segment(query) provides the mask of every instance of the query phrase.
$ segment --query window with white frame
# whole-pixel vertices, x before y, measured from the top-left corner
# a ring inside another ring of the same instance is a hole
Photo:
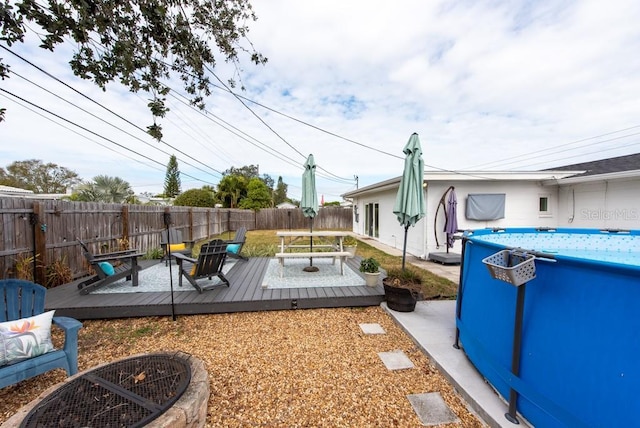
[[[550,202],[550,195],[548,194],[540,194],[539,197],[539,207],[538,205],[539,216],[544,217],[550,216],[552,215]]]

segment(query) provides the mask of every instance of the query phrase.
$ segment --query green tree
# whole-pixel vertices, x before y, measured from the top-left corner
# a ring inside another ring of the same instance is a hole
[[[164,196],[171,198],[176,197],[181,191],[180,173],[178,169],[178,164],[176,156],[172,155],[167,166],[164,187]]]
[[[245,209],[258,210],[261,208],[267,208],[271,206],[272,199],[271,196],[271,191],[261,179],[257,178],[252,178],[247,185],[247,196],[240,202],[239,207]]]
[[[275,206],[279,204],[287,201],[288,185],[283,182],[282,176],[279,175],[277,185],[274,191],[273,196],[273,200]]]
[[[222,201],[224,207],[230,208],[234,208],[238,207],[238,204],[241,199],[246,196],[248,179],[241,175],[225,175],[220,181],[218,185],[218,191],[217,195],[219,200]]]
[[[259,165],[248,165],[239,168],[233,167],[223,172],[223,176],[232,175],[238,175],[244,177],[247,183],[251,178],[259,178],[266,184],[269,189],[273,189],[275,183],[273,179],[267,174],[259,175]]]
[[[237,175],[245,177],[248,180],[255,177],[259,177],[259,166],[255,165],[247,165],[239,168],[233,167],[223,172],[223,176],[232,175]]]
[[[67,189],[81,182],[77,174],[73,171],[53,163],[44,164],[41,160],[31,159],[32,160],[17,161],[7,166],[6,170],[0,167],[0,184],[34,191],[36,193],[65,193]]]
[[[0,41],[9,46],[23,41],[28,29],[41,39],[40,47],[52,51],[66,40],[71,40],[76,49],[70,61],[71,68],[75,75],[92,81],[104,90],[109,82],[118,81],[127,86],[132,92],[145,91],[153,96],[148,105],[155,122],[148,128],[148,133],[159,140],[162,136],[161,127],[156,122],[156,117],[163,117],[168,110],[164,102],[169,90],[164,82],[175,76],[181,80],[194,105],[204,108],[203,98],[210,95],[209,77],[219,55],[239,72],[239,53],[247,54],[255,64],[264,64],[267,60],[255,50],[247,37],[248,29],[247,22],[257,19],[249,0],[223,0],[215,1],[182,0],[74,1],[52,0],[45,2],[25,0],[12,2],[0,2]],[[0,57],[0,78],[9,77],[9,65]],[[4,112],[1,108],[0,119]],[[236,84],[230,81],[232,87]]]
[[[214,196],[209,190],[201,189],[191,189],[184,192],[177,196],[173,202],[173,205],[178,206],[206,207],[215,207],[215,201]]]
[[[92,182],[84,183],[77,187],[71,198],[72,200],[90,202],[121,203],[132,203],[136,200],[133,190],[128,182],[118,177],[112,177],[104,175],[95,176]]]

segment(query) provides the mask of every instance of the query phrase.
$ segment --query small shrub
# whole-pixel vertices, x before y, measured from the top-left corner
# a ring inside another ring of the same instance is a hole
[[[148,249],[146,253],[142,258],[146,260],[151,260],[160,259],[162,258],[164,254],[162,248],[157,248]]]
[[[258,244],[260,245],[246,243],[242,249],[242,254],[247,257],[273,257],[279,250],[279,246],[274,244]]]
[[[15,261],[14,270],[15,277],[18,279],[27,280],[33,280],[34,274],[33,269],[34,257],[23,254],[19,254],[14,261]]]
[[[343,246],[357,246],[358,242],[357,239],[351,236],[346,236],[343,240]]]
[[[128,239],[126,238],[121,238],[117,240],[119,249],[118,250],[118,251],[122,251],[129,250],[129,246],[130,244]]]
[[[371,273],[375,273],[379,272],[380,263],[375,259],[370,257],[371,258],[366,258],[361,261],[360,266],[359,268],[360,272]]]
[[[72,271],[67,262],[65,256],[61,257],[63,258],[58,259],[54,262],[47,266],[46,273],[46,287],[51,288],[71,282],[73,279]]]
[[[413,270],[408,268],[404,269],[398,268],[390,268],[387,272],[386,280],[391,283],[395,286],[409,286],[420,287],[422,283],[422,279],[419,273]]]

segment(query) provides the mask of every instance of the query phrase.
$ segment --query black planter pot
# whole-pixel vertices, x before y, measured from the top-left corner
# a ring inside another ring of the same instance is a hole
[[[415,310],[417,299],[415,295],[408,289],[395,287],[384,284],[385,295],[385,299],[387,303],[387,307],[398,312],[411,312]]]

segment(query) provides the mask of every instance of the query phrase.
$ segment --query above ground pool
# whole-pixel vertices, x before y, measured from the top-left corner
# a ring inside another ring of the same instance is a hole
[[[470,230],[464,234],[456,319],[457,330],[456,341],[479,371],[505,400],[505,417],[515,423],[523,417],[536,427],[618,427],[640,426],[640,391],[640,231],[573,229],[507,229]]]

